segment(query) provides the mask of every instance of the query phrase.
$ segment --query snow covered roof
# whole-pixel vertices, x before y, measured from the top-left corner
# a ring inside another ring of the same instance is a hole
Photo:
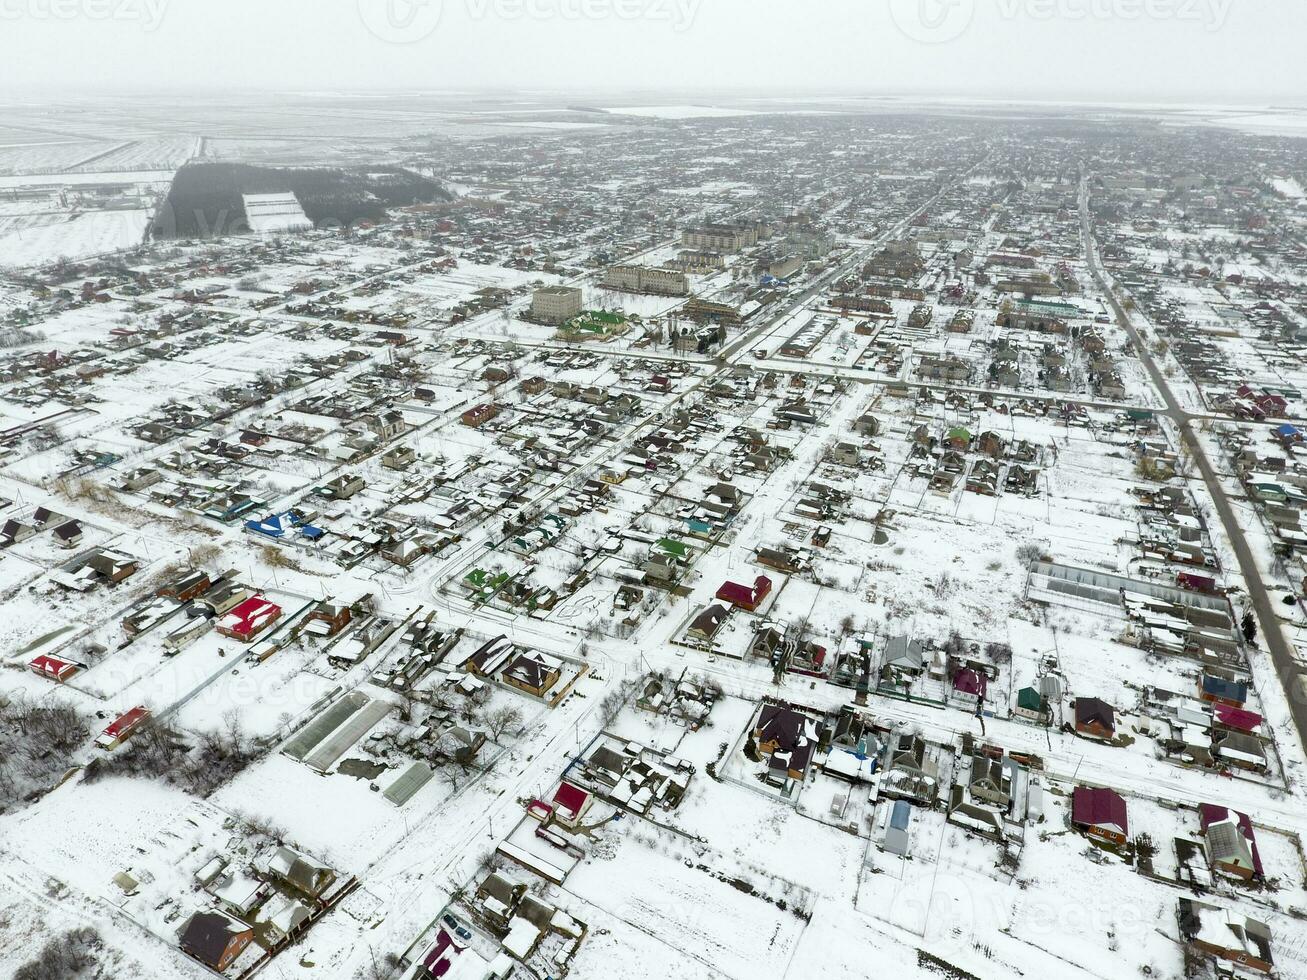
[[[541,937],[541,930],[528,920],[520,916],[516,916],[509,922],[509,930],[501,942],[502,946],[516,958],[524,961],[530,954]]]

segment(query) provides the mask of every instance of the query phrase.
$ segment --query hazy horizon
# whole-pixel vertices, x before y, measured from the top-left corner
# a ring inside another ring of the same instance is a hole
[[[0,0],[0,51],[10,68],[0,95],[189,94],[341,92],[604,93],[843,96],[1222,105],[1301,104],[1307,81],[1299,40],[1307,34],[1307,7],[1278,0],[1038,0],[827,0],[818,6],[763,0],[284,0],[270,4],[239,0],[209,5],[196,0]]]

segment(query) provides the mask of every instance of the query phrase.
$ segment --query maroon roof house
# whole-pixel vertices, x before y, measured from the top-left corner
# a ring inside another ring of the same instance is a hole
[[[983,702],[986,696],[988,681],[984,674],[970,668],[963,668],[954,675],[953,686],[955,694],[965,699]]]
[[[736,607],[751,611],[755,611],[771,591],[773,583],[767,576],[759,575],[752,587],[746,586],[738,583],[726,582],[718,590],[715,597],[720,600]]]
[[[1115,847],[1124,846],[1129,834],[1126,801],[1111,789],[1077,786],[1072,795],[1072,823],[1075,828],[1088,836],[1108,843]]]

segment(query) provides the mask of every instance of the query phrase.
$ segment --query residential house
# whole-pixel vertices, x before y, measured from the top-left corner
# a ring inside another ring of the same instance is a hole
[[[1202,701],[1241,709],[1248,697],[1248,681],[1234,678],[1226,672],[1219,672],[1214,669],[1204,673],[1199,682],[1199,695]]]
[[[577,828],[594,803],[593,794],[564,779],[555,792],[550,805],[553,818],[568,828]]]
[[[1115,739],[1115,725],[1114,708],[1099,699],[1082,697],[1076,699],[1073,704],[1075,715],[1074,731],[1085,737],[1107,741]]]
[[[1013,715],[1038,724],[1047,724],[1050,718],[1050,706],[1047,698],[1034,687],[1027,687],[1019,690],[1013,711]]]
[[[879,435],[882,429],[882,424],[879,419],[868,413],[867,412],[855,419],[852,426],[853,430],[858,434],[865,437],[875,437]]]
[[[514,647],[506,636],[502,635],[488,641],[467,657],[462,666],[471,673],[479,677],[489,677],[494,675],[508,660],[514,654]]]
[[[328,598],[318,603],[306,618],[306,632],[327,637],[335,636],[351,621],[352,611],[350,606]]]
[[[1031,496],[1037,493],[1039,471],[1019,464],[1015,464],[1009,467],[1004,483],[1005,490],[1010,493],[1017,493]]]
[[[965,484],[965,489],[969,492],[992,496],[997,495],[1000,476],[1000,468],[999,464],[989,459],[978,459],[973,462]]]
[[[138,565],[135,559],[123,554],[105,549],[101,549],[88,557],[84,566],[94,571],[97,575],[113,584],[118,584],[135,574],[138,569]]]
[[[69,520],[55,527],[52,533],[56,543],[60,548],[71,549],[80,544],[83,538],[83,530],[81,524],[75,520]]]
[[[335,871],[288,847],[282,846],[277,848],[269,862],[267,870],[271,875],[303,896],[316,902],[320,900],[338,878]]]
[[[381,466],[393,470],[405,470],[416,461],[416,453],[412,448],[406,445],[401,445],[393,448],[381,456]]]
[[[710,643],[729,614],[727,607],[717,604],[711,604],[696,616],[688,628],[689,636],[705,643]]]
[[[756,550],[755,559],[756,563],[773,569],[791,574],[798,572],[807,564],[802,555],[794,549],[788,548],[777,549],[761,547]]]
[[[1204,849],[1213,870],[1242,880],[1263,879],[1264,873],[1251,818],[1247,814],[1210,804],[1200,804],[1199,811],[1201,831],[1204,838]]]
[[[212,584],[210,577],[207,572],[192,570],[183,574],[178,578],[160,587],[156,592],[157,596],[175,599],[180,602],[188,602],[202,594],[210,588]]]
[[[486,403],[471,408],[462,413],[461,420],[463,425],[473,428],[479,428],[495,418],[501,410],[495,403]]]
[[[1012,772],[1003,760],[984,755],[972,756],[967,786],[967,790],[972,798],[1003,811],[1008,809],[1012,801]]]
[[[1116,848],[1125,847],[1129,834],[1126,801],[1111,789],[1079,786],[1073,791],[1071,809],[1071,823],[1074,828],[1087,836]]]
[[[938,764],[928,756],[925,742],[920,736],[909,733],[900,733],[888,746],[886,756],[886,773],[881,786],[882,794],[897,799],[909,799],[928,806],[934,803],[938,790]]]
[[[210,909],[193,914],[180,933],[179,946],[185,953],[211,969],[220,973],[224,972],[248,946],[253,939],[254,931],[251,926],[217,909]]]
[[[992,838],[1001,840],[1003,836],[1003,819],[1000,813],[969,798],[966,789],[960,785],[954,785],[950,791],[946,818],[949,822]]]
[[[283,609],[262,596],[256,594],[245,599],[230,610],[216,623],[215,628],[218,633],[244,643],[251,642],[281,617]]]
[[[759,575],[752,587],[732,582],[725,582],[718,590],[714,597],[734,607],[744,609],[751,612],[755,611],[770,593],[772,588],[772,581],[767,576]]]
[[[961,426],[954,426],[947,431],[944,438],[944,444],[957,452],[966,452],[971,446],[973,438],[969,430]]]
[[[1264,773],[1267,767],[1265,748],[1261,739],[1255,735],[1240,731],[1214,731],[1212,735],[1211,751],[1219,762],[1238,768]]]
[[[122,714],[109,724],[95,740],[96,746],[107,751],[114,750],[126,741],[150,720],[151,712],[143,706],[137,706]]]
[[[1180,935],[1190,949],[1245,968],[1266,974],[1271,974],[1274,968],[1271,931],[1265,923],[1232,911],[1191,899],[1181,898],[1178,902],[1177,913]]]
[[[825,724],[789,706],[780,704],[765,704],[760,711],[753,732],[753,741],[759,755],[768,759],[768,781],[786,786],[787,793],[795,785],[803,782],[816,752],[828,738],[828,730]]]
[[[972,668],[967,667],[959,670],[953,675],[951,697],[970,709],[974,709],[983,704],[986,699],[988,679],[985,674]]]
[[[373,413],[365,414],[360,420],[368,430],[376,436],[379,441],[389,441],[404,433],[408,427],[403,418],[402,414],[394,410],[388,410],[382,413]]]
[[[914,678],[924,671],[924,648],[921,642],[903,635],[888,638],[881,666],[882,679],[893,682],[899,682],[904,678]]]
[[[975,446],[976,451],[995,459],[1002,459],[1006,453],[1007,443],[999,434],[991,430],[987,430],[976,439]]]
[[[342,474],[322,486],[318,491],[321,495],[334,500],[348,500],[366,488],[366,482],[362,476],[355,474]]]
[[[530,651],[520,654],[506,666],[500,676],[504,683],[537,697],[544,697],[562,677],[562,661],[537,651]]]
[[[858,467],[861,461],[861,448],[853,443],[840,441],[829,449],[829,459],[840,466]]]

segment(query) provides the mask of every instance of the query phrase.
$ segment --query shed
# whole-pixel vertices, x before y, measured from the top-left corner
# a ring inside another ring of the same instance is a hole
[[[882,844],[883,850],[905,858],[910,856],[910,829],[912,810],[911,804],[904,800],[896,800],[892,807]]]

